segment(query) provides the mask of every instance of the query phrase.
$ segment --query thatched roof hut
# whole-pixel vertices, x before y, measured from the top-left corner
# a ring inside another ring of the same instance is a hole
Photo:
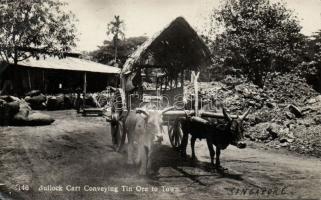
[[[208,48],[202,39],[198,35],[196,32],[183,17],[178,17],[167,26],[144,43],[127,59],[122,69],[121,75],[126,79],[132,79],[135,74],[143,68],[161,68],[164,73],[171,78],[176,79],[179,73],[180,73],[186,69],[191,70],[199,70],[204,67],[209,65],[211,61],[211,54]]]
[[[191,69],[198,69],[209,64],[210,60],[210,51],[203,41],[183,17],[178,17],[162,30],[146,41],[128,58],[123,67],[122,74],[127,74],[139,67],[181,67]]]

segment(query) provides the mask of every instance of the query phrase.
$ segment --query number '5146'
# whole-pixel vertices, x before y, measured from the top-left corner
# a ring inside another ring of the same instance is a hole
[[[17,184],[15,187],[16,190],[21,191],[29,191],[30,188],[29,185],[23,185]]]

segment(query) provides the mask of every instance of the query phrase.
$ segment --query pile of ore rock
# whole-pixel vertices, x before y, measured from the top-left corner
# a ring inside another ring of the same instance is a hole
[[[199,83],[200,92],[201,96],[224,105],[225,108],[232,114],[242,114],[247,108],[252,107],[252,110],[246,122],[246,137],[253,141],[263,143],[270,147],[277,148],[286,148],[290,150],[294,150],[300,153],[307,153],[321,156],[321,95],[317,92],[309,85],[307,84],[305,79],[295,74],[290,73],[288,74],[274,74],[268,77],[265,86],[261,88],[251,83],[239,78],[228,77],[224,80],[220,82]],[[190,95],[194,93],[192,84],[186,83],[188,89],[184,91],[185,95]]]
[[[51,117],[48,115],[38,112],[33,111],[26,101],[13,96],[0,96],[0,125],[4,126],[5,125],[26,126],[31,126],[48,125],[54,122],[55,120]]]

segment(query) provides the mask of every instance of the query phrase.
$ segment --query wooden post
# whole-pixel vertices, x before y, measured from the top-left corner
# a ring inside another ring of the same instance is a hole
[[[160,82],[160,92],[162,92],[163,82],[163,78],[164,80],[163,75],[160,80],[161,84]]]
[[[179,87],[178,86],[178,75],[175,79],[175,88]]]
[[[197,74],[195,74],[194,70],[191,75],[191,82],[193,82],[194,86],[195,95],[194,93],[195,102],[195,116],[197,117],[199,116],[198,107],[199,102],[198,95],[198,89],[199,91],[198,84],[198,80],[200,72],[197,72]]]
[[[27,70],[28,77],[28,81],[30,92],[32,89],[31,80],[30,76],[30,72],[31,71]]]
[[[130,95],[129,92],[126,92],[126,80],[127,82],[125,75],[121,74],[120,75],[120,87],[125,93],[125,100],[124,100],[126,104],[126,108],[124,108],[128,110],[129,112],[131,108],[131,99],[129,95]],[[116,91],[115,89],[114,92]],[[113,104],[114,102],[111,103]],[[129,78],[128,76],[127,78]],[[112,106],[114,105],[110,105]]]
[[[156,94],[158,94],[158,82],[159,84],[157,73],[156,74],[156,84],[155,88],[156,90]]]
[[[125,91],[126,91],[126,80],[124,75],[122,74],[120,74],[120,88],[124,89],[122,90]]]
[[[183,89],[184,91],[184,70],[182,70],[181,75],[181,86]]]
[[[45,71],[43,70],[42,69],[42,74],[43,88],[43,92],[47,93],[46,88],[45,73],[44,75]]]
[[[87,74],[88,73],[84,72],[84,80],[83,84],[84,82],[83,89],[83,108],[85,108],[85,97],[87,90]]]

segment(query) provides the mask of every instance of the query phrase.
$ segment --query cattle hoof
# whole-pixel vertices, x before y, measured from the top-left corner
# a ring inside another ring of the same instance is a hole
[[[186,151],[186,149],[179,149],[180,156],[182,157],[186,157],[187,156]]]
[[[220,165],[215,165],[215,169],[219,171],[223,171],[221,172],[226,171],[229,169],[223,167]]]
[[[182,160],[184,161],[188,161],[188,157],[186,156],[182,156]]]
[[[139,176],[144,177],[148,174],[147,173],[142,171],[139,171]]]
[[[138,174],[138,178],[145,179],[146,177],[147,176],[139,173]]]
[[[139,165],[140,164],[140,160],[138,159],[136,159],[135,162],[136,165]]]
[[[153,144],[161,144],[163,140],[163,136],[156,136],[156,137],[153,142],[155,143]]]
[[[198,162],[199,161],[197,157],[195,156],[193,157],[192,158],[193,163],[194,162]]]
[[[133,165],[135,163],[131,160],[128,160],[127,163],[129,165]]]
[[[154,171],[151,171],[148,173],[148,177],[153,178],[157,177],[160,173],[158,171],[152,170]]]
[[[187,154],[182,152],[181,151],[180,156],[185,159],[187,158]]]

